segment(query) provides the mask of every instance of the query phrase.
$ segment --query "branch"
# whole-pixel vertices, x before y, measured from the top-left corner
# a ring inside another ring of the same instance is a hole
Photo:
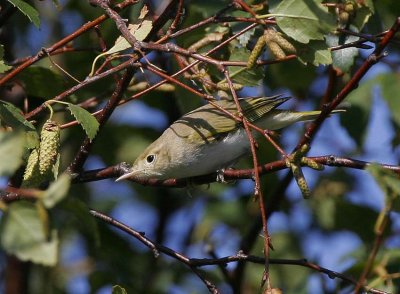
[[[98,25],[108,18],[106,15],[102,15],[94,20],[83,25],[77,30],[71,34],[54,44],[50,47],[42,49],[34,56],[30,58],[22,64],[4,76],[0,78],[0,86],[4,85],[4,84],[10,80],[26,68],[47,56],[47,55],[42,53],[45,52],[50,54],[54,51],[66,45],[70,42],[90,29]],[[131,5],[137,3],[138,0],[126,0],[115,7],[119,11],[126,7]]]
[[[235,255],[218,258],[190,258],[170,248],[157,243],[146,237],[144,232],[139,232],[124,224],[102,213],[95,210],[88,211],[95,217],[130,235],[152,250],[155,257],[157,258],[162,253],[175,259],[182,263],[191,269],[195,274],[199,276],[208,289],[210,293],[219,293],[215,285],[208,281],[199,270],[198,267],[213,265],[220,265],[224,266],[229,263],[241,261],[261,264],[265,264],[265,258],[244,254],[243,252],[239,252]],[[330,278],[338,278],[349,284],[357,285],[357,282],[350,278],[340,273],[333,271],[310,262],[305,259],[292,260],[288,259],[269,259],[268,264],[293,265],[306,267],[319,272],[325,274]],[[386,292],[375,289],[363,287],[362,290],[378,294],[387,294]]]
[[[143,185],[158,187],[157,186],[181,188],[187,186],[189,182],[196,185],[206,184],[211,183],[216,181],[216,173],[197,177],[188,179],[176,179],[158,180],[152,179],[146,180],[134,179],[130,179],[130,181]],[[117,165],[105,168],[87,171],[81,173],[76,176],[73,182],[78,183],[89,182],[118,177],[125,173],[129,170],[129,165],[125,163],[122,163]],[[326,156],[308,157],[307,158],[323,165],[334,167],[342,167],[362,170],[373,163],[365,161],[331,155],[324,155]],[[238,170],[232,169],[228,169],[223,172],[224,179],[228,181],[243,179],[253,179],[254,169],[242,169]],[[284,159],[257,166],[260,175],[264,175],[275,172],[280,170],[287,169]],[[394,172],[400,175],[400,165],[379,164],[381,167]]]

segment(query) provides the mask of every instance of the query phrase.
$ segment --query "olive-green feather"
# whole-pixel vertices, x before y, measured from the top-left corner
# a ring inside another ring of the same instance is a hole
[[[189,141],[198,141],[200,137],[205,143],[211,143],[219,140],[225,137],[227,133],[231,132],[238,128],[241,125],[237,121],[217,108],[210,104],[208,104],[190,112],[182,117],[169,127],[174,133],[181,137],[187,138]],[[239,99],[239,101],[243,114],[247,119],[251,123],[255,122],[280,105],[290,98],[280,96],[251,98],[245,98]],[[215,103],[234,115],[238,115],[238,111],[234,101],[220,100]]]

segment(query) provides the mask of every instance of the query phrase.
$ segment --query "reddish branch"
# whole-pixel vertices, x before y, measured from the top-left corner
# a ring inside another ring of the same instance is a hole
[[[108,178],[114,178],[126,173],[129,168],[128,164],[123,163],[110,167],[89,171],[82,172],[81,174],[77,175],[74,181],[76,183],[96,181]],[[364,161],[331,155],[325,155],[327,156],[309,157],[308,158],[326,166],[349,168],[363,170],[372,163]],[[142,185],[155,186],[174,187],[179,188],[186,187],[188,183],[188,179],[174,179],[162,180],[148,179],[150,180],[131,179],[135,182]],[[252,179],[254,174],[254,168],[250,169],[244,169],[238,170],[230,169],[223,171],[224,180]],[[262,165],[259,165],[257,169],[260,175],[263,175],[275,172],[280,170],[287,169],[285,160],[279,160]],[[215,182],[216,180],[216,174],[205,175],[190,179],[190,182],[200,185]],[[396,165],[380,164],[380,166],[395,173],[400,174],[400,166]]]
[[[133,76],[134,72],[133,68],[128,68],[122,77],[119,81],[115,90],[112,96],[103,109],[102,114],[98,117],[98,121],[100,125],[99,132],[100,132],[105,124],[108,120],[122,98],[124,93],[130,82]],[[94,141],[87,137],[86,137],[81,146],[78,152],[72,162],[69,166],[68,170],[72,173],[80,172],[85,162],[89,155],[90,150],[93,145]]]
[[[264,234],[264,248],[265,258],[252,257],[243,253],[224,258],[204,259],[190,259],[166,247],[156,244],[140,233],[100,213],[92,211],[93,215],[127,232],[153,250],[156,255],[159,251],[171,256],[185,264],[202,280],[211,293],[218,293],[217,288],[203,276],[197,267],[213,264],[224,264],[235,261],[239,262],[232,281],[240,286],[245,261],[264,263],[265,267],[264,280],[268,280],[268,265],[275,262],[269,256],[269,239],[267,227],[267,219],[271,212],[278,208],[284,192],[292,177],[291,172],[287,174],[268,206],[266,211],[260,189],[260,175],[287,168],[285,160],[276,161],[259,167],[253,138],[250,129],[254,128],[242,115],[238,99],[225,66],[246,66],[246,62],[218,60],[210,56],[245,32],[261,24],[275,24],[275,21],[223,16],[225,12],[236,4],[246,11],[255,16],[250,7],[242,0],[235,0],[214,16],[174,33],[183,16],[183,0],[172,0],[163,14],[154,21],[152,30],[148,38],[143,42],[138,42],[129,31],[125,22],[117,12],[123,8],[138,2],[137,0],[127,0],[114,7],[109,7],[109,1],[99,0],[91,0],[90,2],[102,8],[106,14],[86,24],[76,31],[43,51],[29,58],[9,73],[0,79],[0,85],[3,85],[23,70],[45,56],[44,52],[48,54],[67,52],[67,44],[82,34],[97,26],[108,17],[114,21],[118,29],[135,50],[143,56],[149,51],[172,53],[196,60],[173,75],[169,76],[150,64],[141,65],[138,61],[139,57],[135,56],[115,67],[91,77],[58,95],[52,100],[62,100],[84,87],[109,75],[125,70],[122,78],[117,84],[115,91],[105,107],[96,113],[101,126],[105,124],[116,107],[121,104],[141,96],[168,81],[184,88],[210,101],[211,97],[189,87],[175,78],[202,62],[212,65],[224,73],[234,99],[237,105],[239,116],[231,116],[242,123],[249,138],[254,168],[245,170],[228,170],[223,173],[226,180],[249,178],[255,178],[255,194],[258,198],[261,218],[256,220],[250,231],[251,237],[242,239],[242,247],[246,252],[250,250],[261,227]],[[379,41],[374,51],[357,71],[352,78],[335,97],[330,104],[323,108],[320,116],[311,124],[298,144],[296,150],[305,144],[309,144],[330,112],[338,106],[353,89],[355,89],[368,70],[384,56],[383,51],[399,29],[400,17],[390,30],[376,37],[358,34],[362,39],[352,43],[339,46],[331,49],[338,50],[349,46],[366,49],[365,40]],[[160,44],[169,39],[182,35],[209,24],[224,21],[252,22],[247,28],[223,41],[205,54],[199,54],[178,46],[173,43]],[[75,183],[93,181],[118,176],[126,171],[127,166],[122,164],[104,169],[79,173],[89,154],[93,142],[86,138],[69,168],[71,172],[76,173]],[[133,67],[143,67],[164,79],[160,82],[126,100],[122,100],[122,96],[130,81],[134,71]],[[366,266],[358,284],[337,273],[322,268],[304,261],[283,261],[282,264],[295,264],[308,267],[356,285],[356,292],[361,289],[377,251],[382,244],[382,236],[377,234],[374,251],[370,256],[369,266]],[[370,163],[351,159],[329,156],[311,158],[317,162],[329,166],[363,169]],[[145,185],[175,187],[187,186],[187,179],[171,179],[166,181],[150,180],[136,182]],[[0,199],[7,202],[23,199],[32,198],[31,191],[21,189],[17,191],[7,191]],[[149,39],[156,35],[169,19],[174,19],[165,36],[154,43],[148,43]],[[327,102],[331,100],[333,88],[337,75],[331,68],[329,83],[323,101]],[[195,184],[208,183],[215,180],[215,175],[207,175],[194,179]],[[291,54],[284,59],[275,61],[258,61],[257,65],[262,65],[286,61],[297,57]],[[27,114],[26,118],[31,119],[45,108],[44,104]],[[385,168],[400,174],[400,166],[381,165]]]
[[[346,98],[348,94],[356,88],[361,80],[372,66],[374,65],[385,55],[383,51],[398,31],[400,26],[400,16],[395,22],[391,28],[384,36],[378,44],[373,52],[368,57],[359,69],[355,73],[349,81],[343,88],[336,96],[330,104],[323,108],[321,114],[316,120],[312,122],[302,138],[296,146],[296,150],[300,148],[304,145],[310,143],[319,129],[323,122],[336,107]]]
[[[85,24],[77,30],[71,34],[51,46],[52,47],[45,48],[37,53],[37,54],[26,61],[14,69],[9,73],[0,79],[0,86],[4,85],[5,83],[9,81],[23,70],[46,56],[43,52],[50,54],[66,45],[84,33],[98,25],[108,18],[105,14],[96,19]],[[138,2],[138,0],[126,0],[119,4],[114,8],[119,11],[126,7]]]

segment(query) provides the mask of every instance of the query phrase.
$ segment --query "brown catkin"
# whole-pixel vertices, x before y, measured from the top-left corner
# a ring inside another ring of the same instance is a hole
[[[39,154],[39,170],[42,175],[49,173],[52,169],[57,160],[59,152],[60,142],[60,129],[59,125],[55,122],[51,120],[47,120],[43,126],[41,134],[41,140]]]

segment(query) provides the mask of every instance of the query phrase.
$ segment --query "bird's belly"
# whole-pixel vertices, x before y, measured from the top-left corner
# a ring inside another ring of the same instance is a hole
[[[214,172],[223,168],[227,168],[236,162],[238,158],[247,153],[250,147],[248,139],[244,129],[240,129],[235,132],[228,135],[222,140],[205,145],[197,151],[187,155],[192,160],[184,161],[190,164],[183,169],[189,168],[187,176],[193,176],[202,175]]]

